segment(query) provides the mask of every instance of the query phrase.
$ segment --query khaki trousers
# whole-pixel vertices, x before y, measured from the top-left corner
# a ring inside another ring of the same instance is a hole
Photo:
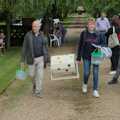
[[[33,80],[33,89],[35,93],[40,93],[42,89],[43,80],[44,68],[44,61],[43,56],[41,57],[35,58],[34,60],[34,64],[33,65],[29,65],[29,74],[31,78],[32,76]]]

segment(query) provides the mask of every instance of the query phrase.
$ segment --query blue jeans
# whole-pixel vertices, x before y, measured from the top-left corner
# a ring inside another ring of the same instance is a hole
[[[83,75],[84,79],[83,77],[84,84],[87,84],[88,82],[89,77],[90,73],[91,63],[91,61],[86,59],[83,59],[83,66],[84,70]],[[98,79],[99,73],[99,65],[93,65],[93,90],[97,90],[98,89],[98,85],[99,77]]]

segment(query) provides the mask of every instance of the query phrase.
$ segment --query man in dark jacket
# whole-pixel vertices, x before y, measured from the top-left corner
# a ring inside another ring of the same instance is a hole
[[[21,66],[25,65],[24,64],[24,63],[28,64],[29,68],[29,75],[32,77],[33,81],[33,92],[36,96],[40,96],[41,98],[42,85],[44,70],[44,61],[46,61],[45,58],[47,58],[47,51],[45,45],[45,41],[43,35],[39,32],[41,24],[39,20],[35,20],[37,21],[33,21],[32,26],[32,30],[27,33],[24,38],[24,41],[22,51],[22,58],[21,62],[22,60]]]

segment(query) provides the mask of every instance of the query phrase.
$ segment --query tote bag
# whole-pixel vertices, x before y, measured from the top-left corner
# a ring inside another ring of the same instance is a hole
[[[107,47],[101,47],[101,51],[103,54],[105,59],[106,58],[110,58],[112,56],[112,52],[111,48]]]
[[[101,64],[103,57],[103,52],[102,54],[101,50],[96,49],[96,50],[92,52],[91,57],[91,63],[97,65]]]
[[[108,45],[111,49],[112,48],[116,46],[120,45],[118,38],[118,37],[115,31],[115,27],[113,25],[113,33],[109,36],[108,41]]]
[[[25,80],[27,77],[27,73],[24,71],[26,70],[18,69],[16,71],[16,79],[19,80]]]

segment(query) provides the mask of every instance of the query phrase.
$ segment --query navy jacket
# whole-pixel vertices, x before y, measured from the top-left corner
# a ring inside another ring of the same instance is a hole
[[[82,56],[83,59],[86,59],[91,60],[91,53],[96,49],[92,44],[100,45],[101,44],[100,41],[100,37],[99,33],[96,32],[92,33],[88,32],[90,31],[84,30],[80,35],[80,39],[78,45],[77,56],[77,60],[80,61]]]

